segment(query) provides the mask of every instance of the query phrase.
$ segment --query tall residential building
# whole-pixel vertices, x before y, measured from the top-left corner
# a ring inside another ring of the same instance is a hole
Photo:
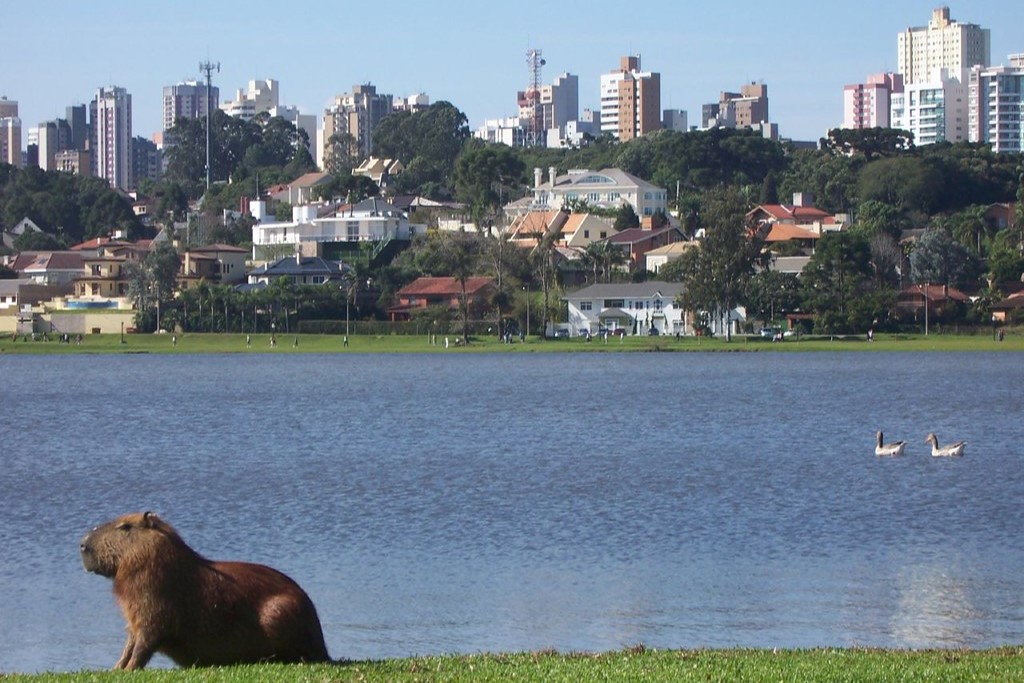
[[[90,104],[90,146],[93,174],[106,180],[111,187],[126,190],[133,188],[131,148],[132,148],[132,117],[131,96],[124,88],[113,86],[99,88],[94,99]]]
[[[666,130],[685,132],[688,130],[688,114],[686,110],[665,109],[662,115],[662,128]]]
[[[0,97],[0,163],[5,163],[18,167],[22,167],[22,131],[21,122],[18,116],[18,103],[14,100],[9,100],[5,97]]]
[[[904,88],[902,75],[892,72],[869,75],[864,83],[853,84],[844,86],[844,112],[843,127],[849,129],[857,129],[881,127],[886,128],[891,127],[891,101],[893,93],[902,93]]]
[[[945,69],[962,83],[966,83],[967,71],[974,66],[989,66],[991,57],[990,40],[990,31],[975,24],[961,23],[950,18],[949,7],[941,7],[934,10],[927,26],[909,28],[898,35],[898,71],[903,77],[906,85],[935,81],[934,74],[941,69]]]
[[[1010,66],[988,67],[975,67],[971,69],[968,80],[968,141],[973,142],[989,143],[994,152],[1020,153],[1024,152],[1024,65],[1024,53],[1009,56]]]
[[[642,72],[640,56],[626,56],[621,58],[619,70],[602,75],[600,80],[601,132],[611,134],[620,141],[627,141],[660,129],[661,117],[660,74],[653,72]]]
[[[207,112],[219,106],[219,90],[218,86],[212,86],[208,92],[206,84],[194,80],[163,87],[163,131],[168,130],[173,127],[176,121],[181,118],[200,118],[205,119]]]
[[[323,137],[327,148],[332,135],[350,136],[353,155],[364,159],[373,153],[373,133],[379,123],[393,111],[393,95],[378,93],[372,84],[354,85],[351,92],[336,96],[334,102],[324,113]]]
[[[247,90],[238,89],[234,100],[223,102],[220,107],[226,114],[248,121],[260,113],[267,112],[279,106],[279,92],[278,81],[271,79],[253,80],[248,82]]]
[[[61,144],[58,121],[41,122],[37,128],[36,139],[39,168],[45,171],[56,170],[54,161],[57,153],[65,148]],[[65,122],[64,128],[68,128]]]
[[[940,142],[958,142],[968,140],[968,95],[966,85],[949,70],[941,69],[934,74],[932,81],[906,84],[902,93],[893,93],[891,100],[891,127],[909,131],[913,134],[915,144],[920,146]]]
[[[84,151],[88,149],[89,137],[89,129],[88,125],[86,105],[83,104],[79,105],[73,105],[66,107],[65,118],[70,130],[71,136],[69,144],[65,149],[72,149],[80,151]]]
[[[715,127],[732,128],[759,128],[769,123],[769,105],[767,84],[753,82],[742,86],[740,92],[721,92],[719,102],[702,105],[702,128],[706,129]]]
[[[154,142],[142,136],[134,136],[131,141],[132,151],[132,176],[136,185],[143,179],[158,181],[161,174],[162,160],[161,153]]]

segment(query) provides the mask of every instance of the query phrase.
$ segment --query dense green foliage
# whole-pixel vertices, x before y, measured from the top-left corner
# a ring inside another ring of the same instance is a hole
[[[0,163],[0,227],[8,230],[27,217],[39,226],[48,236],[28,236],[17,246],[22,249],[66,247],[99,236],[106,236],[115,230],[124,230],[130,238],[139,235],[139,224],[133,212],[130,201],[109,187],[106,182],[98,178],[42,170],[37,167],[19,169]]]

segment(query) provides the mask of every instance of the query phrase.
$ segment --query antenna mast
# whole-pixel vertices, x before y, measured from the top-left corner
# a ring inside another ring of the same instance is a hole
[[[199,64],[199,70],[205,74],[207,91],[206,92],[207,103],[206,122],[206,187],[208,191],[211,184],[211,165],[210,156],[211,124],[211,113],[212,107],[211,98],[212,94],[211,77],[214,70],[219,73],[220,69],[220,62],[214,63],[206,61]]]
[[[540,93],[542,68],[546,63],[542,56],[542,50],[534,48],[528,50],[526,54],[530,80],[528,89],[525,94],[526,104],[529,112],[526,129],[526,146],[536,146],[540,144],[544,132],[543,111],[540,101]]]

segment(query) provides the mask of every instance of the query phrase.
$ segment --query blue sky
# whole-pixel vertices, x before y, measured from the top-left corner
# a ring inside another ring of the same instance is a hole
[[[771,115],[784,137],[815,140],[842,120],[842,85],[862,80],[867,74],[896,68],[896,36],[903,28],[926,24],[939,0],[862,0],[856,3],[800,0],[779,3],[745,0],[722,3],[657,0],[634,4],[596,0],[589,2],[494,2],[398,0],[387,2],[284,2],[97,0],[87,3],[37,0],[5,6],[5,43],[0,50],[0,94],[18,100],[24,129],[63,115],[66,105],[89,101],[101,85],[120,85],[133,94],[133,133],[148,136],[159,129],[162,86],[199,77],[199,61],[221,62],[214,80],[226,100],[253,78],[274,78],[280,82],[282,101],[318,115],[334,96],[366,81],[395,96],[426,92],[432,101],[449,100],[466,114],[473,129],[487,118],[515,115],[515,92],[527,86],[526,50],[540,47],[545,58],[544,83],[567,71],[580,77],[580,108],[597,108],[600,74],[616,68],[622,55],[640,53],[643,68],[662,74],[662,107],[688,110],[691,125],[699,122],[701,105],[749,81],[764,81],[768,84]],[[1024,1],[990,0],[984,3],[950,3],[952,18],[992,29],[992,63],[1004,64],[1009,53],[1024,52]]]

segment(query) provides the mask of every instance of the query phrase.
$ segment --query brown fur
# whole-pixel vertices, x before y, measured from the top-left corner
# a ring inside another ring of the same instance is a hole
[[[252,563],[208,561],[190,548],[171,526],[150,512],[125,515],[95,528],[81,540],[82,562],[87,570],[113,579],[113,591],[127,622],[128,638],[115,669],[143,669],[155,652],[162,652],[180,666],[206,666],[265,661],[288,662],[316,662],[329,660],[316,609],[307,594],[288,576],[267,566]]]

